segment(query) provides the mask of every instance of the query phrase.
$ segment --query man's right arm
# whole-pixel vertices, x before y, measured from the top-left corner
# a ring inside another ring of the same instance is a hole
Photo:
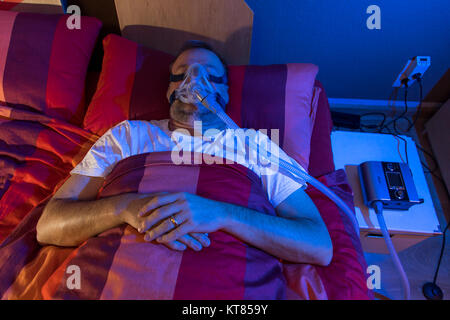
[[[37,240],[42,244],[50,244],[62,246],[76,246],[80,244],[84,241],[105,231],[125,223],[126,210],[130,212],[137,209],[129,207],[138,205],[137,201],[142,204],[139,199],[145,196],[134,193],[127,193],[100,199],[96,199],[97,194],[103,183],[103,178],[86,176],[73,174],[62,186],[48,203],[44,209],[42,215],[37,224]]]
[[[58,190],[46,205],[37,225],[37,240],[41,245],[77,246],[90,238],[110,229],[125,223],[138,230],[142,228],[148,218],[137,216],[140,210],[155,198],[155,194],[126,193],[100,199],[96,199],[99,191],[104,182],[103,178],[73,174],[68,179]],[[174,250],[183,250],[189,247],[195,250],[200,250],[210,243],[207,235],[200,233],[193,233],[165,245]]]
[[[105,231],[118,226],[124,223],[120,215],[132,198],[130,194],[122,194],[97,200],[81,200],[55,199],[50,201],[45,208],[37,226],[37,238],[38,242],[44,245],[71,246],[77,246],[86,240]]]

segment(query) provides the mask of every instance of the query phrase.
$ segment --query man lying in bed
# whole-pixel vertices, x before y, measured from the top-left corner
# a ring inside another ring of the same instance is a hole
[[[171,82],[166,95],[171,102],[170,119],[159,121],[124,121],[107,131],[93,146],[82,161],[71,172],[71,176],[49,201],[37,225],[37,239],[42,245],[75,246],[107,230],[125,223],[133,227],[143,234],[146,241],[156,241],[174,250],[184,250],[188,247],[197,251],[210,245],[208,233],[221,230],[286,261],[326,265],[330,263],[332,255],[332,244],[326,227],[317,209],[300,184],[279,173],[265,175],[258,165],[247,164],[261,179],[269,200],[275,208],[277,216],[266,215],[247,208],[208,199],[189,193],[142,194],[128,193],[95,200],[105,178],[117,162],[132,155],[173,150],[172,131],[183,128],[193,136],[194,130],[194,121],[202,121],[202,132],[212,128],[220,130],[216,137],[227,133],[224,124],[206,108],[198,104],[188,104],[173,98],[173,93],[180,85],[183,79],[182,75],[194,63],[202,65],[208,72],[216,90],[227,101],[226,66],[222,58],[213,51],[207,44],[199,42],[188,42],[181,50],[171,67]],[[201,151],[206,149],[208,141],[203,141],[198,145]],[[287,157],[280,149],[280,155]],[[234,150],[238,154],[243,150]]]

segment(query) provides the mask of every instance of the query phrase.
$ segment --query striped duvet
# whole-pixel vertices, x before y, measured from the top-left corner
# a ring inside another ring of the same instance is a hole
[[[371,298],[365,282],[365,264],[358,238],[345,218],[333,204],[311,187],[308,192],[318,207],[329,229],[334,248],[333,262],[325,268],[306,264],[295,264],[282,261],[221,231],[210,234],[211,245],[200,252],[189,250],[181,252],[171,250],[160,244],[144,242],[142,235],[131,227],[125,225],[110,230],[88,240],[76,248],[64,248],[53,246],[41,247],[36,241],[35,226],[44,206],[45,202],[34,209],[0,247],[0,296],[4,299],[192,299],[196,300],[225,299],[364,299]],[[108,176],[99,194],[99,198],[127,192],[139,192],[144,193],[185,191],[216,200],[228,202],[258,210],[262,214],[275,214],[258,178],[253,172],[238,164],[208,165],[204,164],[173,165],[169,152],[139,154],[120,161]],[[351,191],[341,170],[320,179],[347,201],[351,199]],[[70,286],[70,266],[79,267],[81,277],[79,290]]]

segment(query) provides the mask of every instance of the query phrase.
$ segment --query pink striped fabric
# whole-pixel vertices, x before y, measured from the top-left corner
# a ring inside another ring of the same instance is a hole
[[[70,171],[80,160],[98,138],[97,136],[69,123],[35,112],[0,105],[0,113],[2,117],[0,121],[0,244],[7,236],[34,207],[54,192],[56,186],[68,176]]]
[[[3,30],[0,33],[0,101],[6,101],[3,87],[4,77],[4,73],[6,65],[7,57],[9,49],[12,31],[13,30],[14,22],[18,13],[12,13],[0,10],[0,30]]]
[[[268,130],[269,137],[272,129],[279,130],[279,145],[306,169],[309,165],[310,145],[320,93],[320,88],[314,85],[318,67],[311,64],[294,63],[266,66],[229,66],[229,88],[230,101],[225,110],[240,127]],[[157,120],[169,118],[169,106],[166,96],[168,86],[169,66],[172,59],[170,55],[144,47],[116,35],[109,35],[104,40],[104,54],[103,66],[98,87],[84,119],[84,127],[100,136],[113,126],[124,120]]]
[[[35,208],[0,247],[0,296],[4,299],[134,299],[194,299],[198,300],[227,299],[368,299],[373,298],[366,285],[366,266],[358,236],[344,216],[332,202],[311,186],[307,191],[318,208],[328,228],[333,244],[333,261],[326,267],[284,262],[221,231],[210,233],[211,245],[199,252],[188,250],[183,252],[173,251],[155,242],[144,242],[143,236],[129,226],[116,227],[88,240],[77,248],[41,247],[36,241],[36,224],[42,212],[45,202]],[[165,192],[166,181],[186,174],[197,177],[195,181],[185,181],[178,185],[178,191],[194,190],[198,195],[219,201],[225,201],[257,210],[263,214],[275,214],[256,175],[244,167],[237,165],[173,165],[171,159],[170,152],[142,154],[130,157],[119,162],[106,180],[100,192],[100,198],[127,192]],[[346,181],[344,170],[319,178],[343,199],[351,202],[352,195],[350,187]],[[77,290],[67,288],[67,281],[70,275],[65,270],[70,265],[80,266],[82,288]],[[159,169],[165,170],[171,164],[172,172],[166,172],[166,180],[160,180]]]
[[[320,88],[314,88],[315,76],[318,71],[318,67],[311,64],[287,64],[287,76],[285,91],[284,134],[282,143],[283,149],[287,153],[305,168],[309,166],[310,147],[312,132],[315,121],[317,106],[317,99],[320,93]],[[297,120],[302,118],[302,121]]]
[[[89,17],[81,17],[81,29],[69,30],[66,25],[67,15],[51,15],[32,13],[5,11],[0,11],[0,24],[2,31],[0,37],[0,101],[12,107],[24,109],[32,109],[48,115],[77,125],[81,124],[84,114],[84,83],[89,61],[101,24],[99,20]]]
[[[71,30],[66,27],[67,16],[61,16],[58,21],[54,34],[47,79],[46,96],[46,114],[61,119],[67,119],[70,123],[81,124],[85,113],[84,94],[84,81],[94,44],[95,44],[100,26],[99,21],[89,18],[85,18],[81,21],[83,32],[78,32],[81,30]]]
[[[10,10],[12,9],[19,4],[23,2],[23,0],[10,0],[3,2],[2,0],[0,3],[0,10]]]
[[[121,37],[120,41],[114,41],[119,36],[110,35],[103,39],[103,47],[108,49],[103,60],[102,71],[97,85],[97,89],[89,106],[98,106],[97,108],[89,107],[85,116],[83,125],[85,129],[95,132],[101,135],[114,125],[128,118],[131,98],[134,81],[134,77],[136,70],[136,62],[138,45]],[[114,54],[114,59],[109,61],[108,57],[110,54]]]
[[[142,236],[135,230],[129,227],[125,229],[124,234],[121,239],[120,244],[114,256],[110,270],[109,269],[107,280],[101,294],[100,299],[144,299],[147,297],[160,300],[167,300],[173,298],[178,277],[178,273],[183,256],[180,252],[174,251],[163,246],[143,241]],[[141,261],[145,256],[145,263],[139,264],[134,262]],[[152,283],[151,287],[147,283]],[[133,270],[132,274],[129,270]]]

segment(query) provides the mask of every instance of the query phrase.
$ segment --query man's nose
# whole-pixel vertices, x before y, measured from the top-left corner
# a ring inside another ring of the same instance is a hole
[[[197,63],[194,64],[190,66],[191,70],[191,76],[195,78],[197,78],[201,76],[202,74],[201,70],[203,66]]]

